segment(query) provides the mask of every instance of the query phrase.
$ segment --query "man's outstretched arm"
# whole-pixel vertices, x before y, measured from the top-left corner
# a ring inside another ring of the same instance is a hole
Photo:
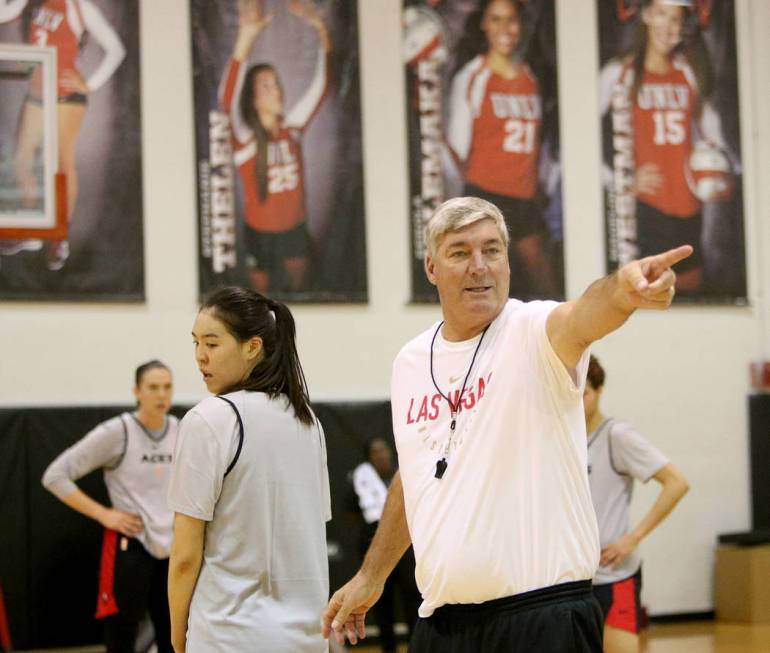
[[[333,632],[338,642],[343,645],[346,634],[352,645],[365,636],[364,618],[367,611],[375,604],[382,592],[385,581],[410,545],[410,538],[405,515],[403,489],[398,471],[392,480],[381,519],[372,542],[367,552],[361,567],[354,577],[332,596],[322,617],[322,632],[326,639]]]
[[[674,296],[676,275],[670,267],[692,254],[693,248],[687,244],[663,253],[630,262],[612,274],[595,282],[577,299],[560,304],[549,314],[546,326],[548,338],[556,353],[568,368],[574,368],[588,345],[620,327],[636,309],[664,310],[670,306]]]

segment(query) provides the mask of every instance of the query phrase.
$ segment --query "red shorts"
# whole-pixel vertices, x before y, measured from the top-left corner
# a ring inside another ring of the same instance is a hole
[[[641,569],[632,576],[623,580],[613,583],[593,585],[593,590],[602,610],[605,625],[632,633],[638,633],[641,627],[642,617],[640,594],[642,582]]]

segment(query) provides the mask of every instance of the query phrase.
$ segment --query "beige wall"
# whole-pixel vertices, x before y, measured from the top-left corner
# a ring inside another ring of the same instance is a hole
[[[670,521],[643,544],[646,576],[645,599],[653,613],[687,612],[711,609],[711,568],[716,534],[749,527],[746,395],[748,360],[769,355],[770,267],[759,258],[770,245],[770,120],[770,4],[764,0],[738,0],[739,52],[751,308],[677,308],[665,315],[636,315],[625,328],[595,346],[609,372],[604,408],[638,427],[670,455],[691,481],[692,491]],[[193,365],[189,331],[195,311],[197,275],[190,44],[187,0],[141,0],[147,304],[141,305],[53,304],[5,303],[0,308],[0,404],[5,406],[129,402],[132,371],[137,362],[158,355],[175,369],[178,402],[192,403],[206,394]],[[366,306],[296,306],[301,353],[314,399],[387,398],[391,359],[404,342],[439,316],[436,308],[408,306],[409,285],[404,88],[399,50],[399,0],[359,0],[360,18],[370,304]],[[558,18],[568,294],[573,297],[604,271],[596,87],[596,19],[592,0],[558,0]],[[637,515],[655,495],[646,486],[634,502]]]

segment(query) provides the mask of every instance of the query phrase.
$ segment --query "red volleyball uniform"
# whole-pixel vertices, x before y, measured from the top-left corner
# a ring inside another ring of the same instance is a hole
[[[86,80],[89,93],[97,90],[108,81],[125,57],[125,49],[118,35],[98,8],[88,0],[48,0],[34,11],[26,37],[28,42],[33,45],[55,47],[57,51],[57,78],[59,82],[57,93],[60,99],[71,95],[72,91],[64,88],[61,83],[63,71],[78,71],[77,58],[79,45],[84,33],[88,32],[102,51],[102,59]],[[31,93],[38,96],[41,94],[41,79],[33,75]]]
[[[268,140],[267,173],[267,194],[264,201],[260,198],[256,174],[257,144],[252,131],[245,123],[240,113],[239,99],[247,67],[242,62],[232,59],[226,70],[220,95],[223,110],[230,116],[234,148],[234,161],[238,169],[243,189],[245,218],[246,223],[255,231],[275,233],[286,232],[296,227],[305,220],[304,194],[304,181],[301,144],[300,140],[302,132],[319,107],[327,88],[327,65],[325,52],[321,51],[314,78],[308,90],[287,116],[277,134]]]
[[[493,72],[486,64],[485,56],[478,56],[459,71],[454,80],[451,93],[448,141],[456,155],[465,162],[465,181],[494,194],[523,199],[532,199],[536,193],[538,182],[538,163],[542,122],[542,105],[537,81],[528,66],[524,64],[520,73],[510,80]]]
[[[44,4],[37,8],[32,17],[27,38],[28,42],[34,45],[55,47],[57,51],[57,79],[61,79],[62,73],[67,70],[77,70],[76,60],[79,44],[83,31],[83,19],[78,0],[48,0]],[[58,92],[59,97],[65,96],[69,93],[59,83]]]
[[[693,147],[692,128],[698,94],[692,70],[682,58],[676,56],[668,73],[659,74],[646,71],[635,102],[633,112],[634,155],[636,168],[650,163],[656,165],[663,182],[654,193],[637,193],[640,200],[666,214],[677,218],[688,218],[700,212],[701,205],[690,189],[685,176],[685,166]]]

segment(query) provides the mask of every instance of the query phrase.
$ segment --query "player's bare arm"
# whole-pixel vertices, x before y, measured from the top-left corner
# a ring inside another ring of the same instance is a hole
[[[239,0],[238,6],[239,12],[239,20],[237,36],[233,52],[233,60],[242,61],[246,59],[254,42],[261,32],[269,25],[273,18],[273,14],[264,14],[262,11],[262,3],[258,0]]]
[[[630,262],[612,274],[595,282],[578,299],[562,303],[549,314],[546,327],[549,339],[556,353],[568,368],[574,368],[589,345],[620,327],[636,309],[666,310],[674,298],[676,276],[671,267],[692,254],[693,248],[689,245],[683,245],[666,252]]]
[[[639,544],[646,537],[665,519],[689,490],[689,484],[683,474],[673,465],[669,463],[659,470],[653,477],[661,486],[660,492],[654,504],[633,530],[601,550],[601,565],[612,564],[617,567]]]
[[[168,591],[171,625],[171,641],[176,653],[184,653],[186,646],[186,637],[191,599],[199,575],[203,557],[203,548],[206,522],[177,512],[174,519],[174,535],[169,564]]]
[[[327,639],[333,631],[338,643],[343,644],[346,635],[352,644],[365,637],[364,621],[366,612],[375,604],[382,592],[385,581],[408,548],[411,542],[405,515],[403,489],[398,471],[392,480],[380,523],[360,569],[353,578],[332,596],[322,617],[322,634]]]

